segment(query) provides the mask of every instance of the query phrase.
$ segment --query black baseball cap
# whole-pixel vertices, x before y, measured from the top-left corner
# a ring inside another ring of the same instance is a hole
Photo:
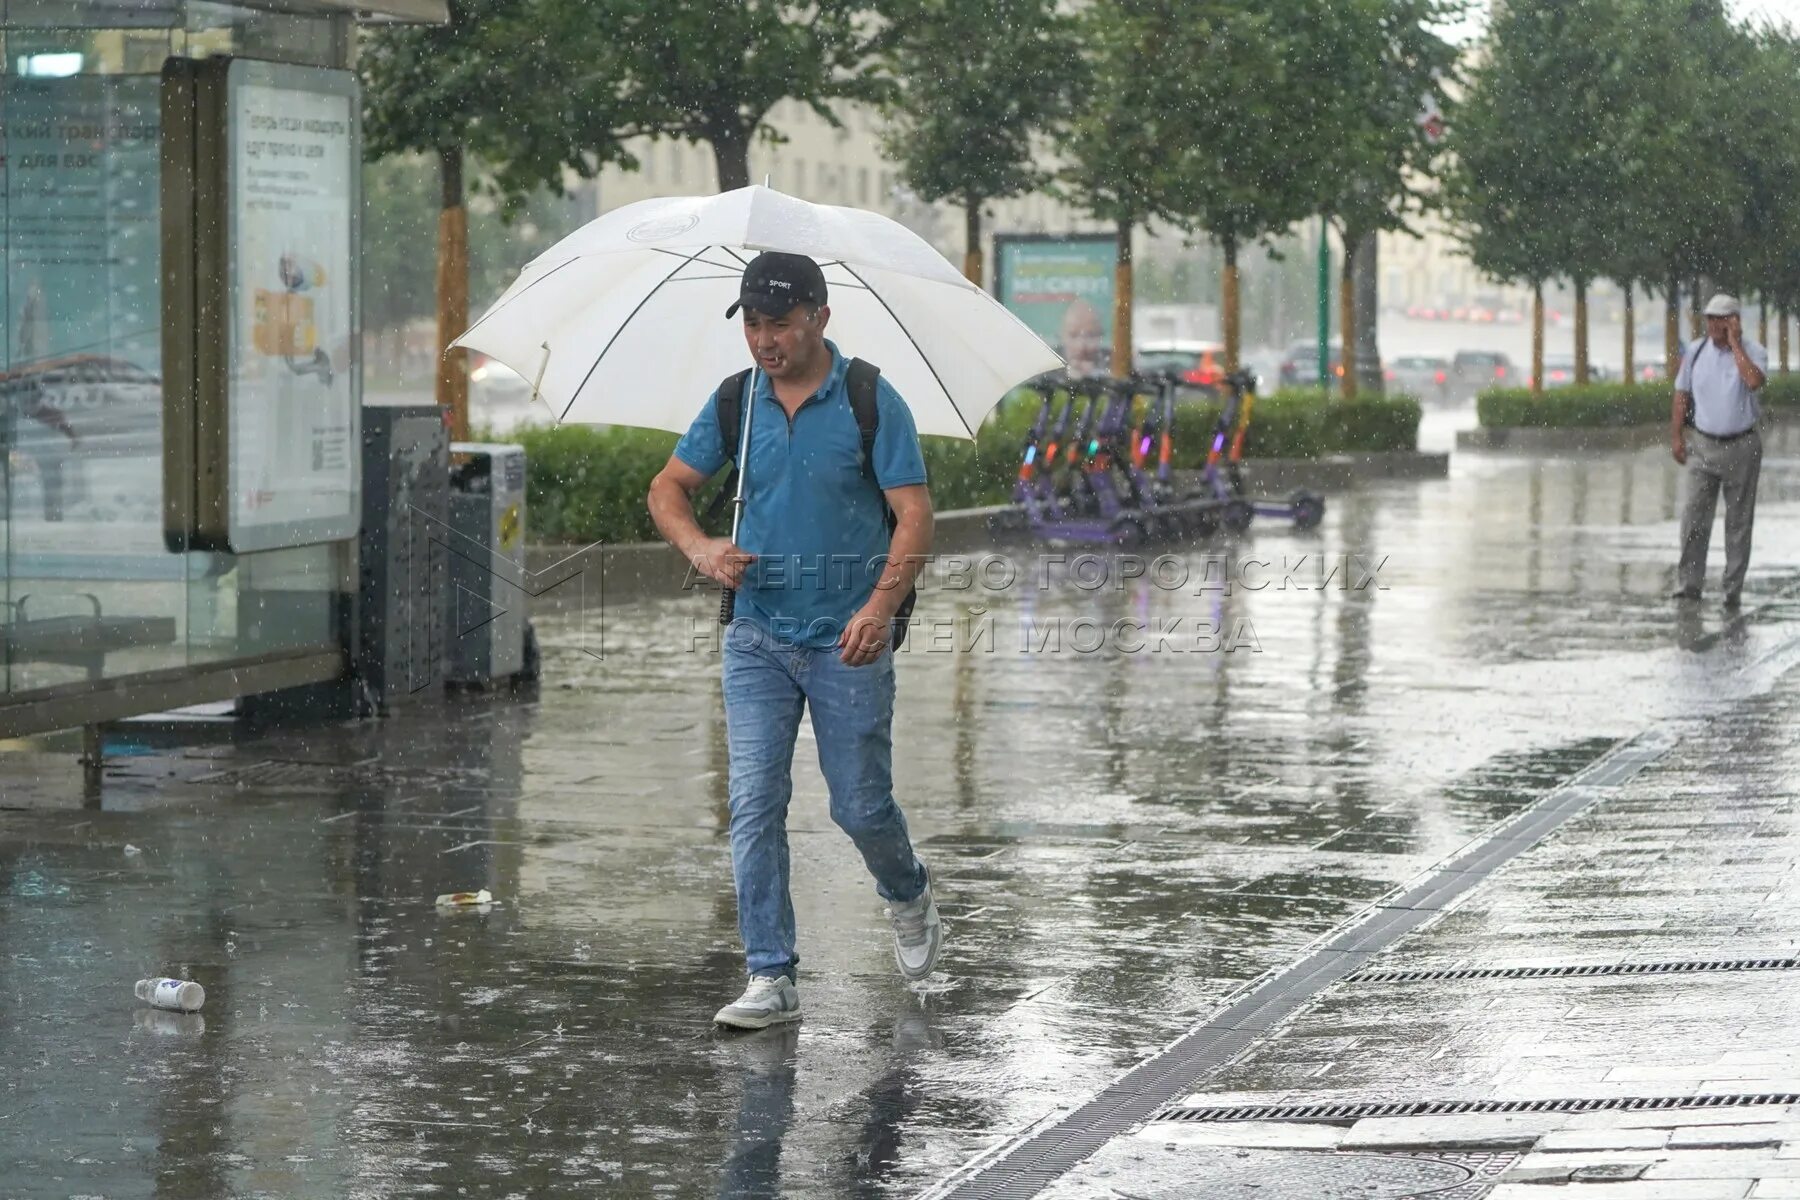
[[[824,305],[827,298],[826,282],[821,269],[812,259],[802,255],[771,251],[759,254],[747,266],[742,277],[739,300],[726,310],[727,318],[735,316],[741,307],[774,317],[784,316],[797,304]]]

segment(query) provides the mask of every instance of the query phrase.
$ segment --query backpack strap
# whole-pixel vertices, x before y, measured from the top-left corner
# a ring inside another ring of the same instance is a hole
[[[705,513],[707,521],[715,518],[734,494],[739,474],[737,458],[741,433],[741,416],[743,392],[751,370],[747,369],[724,378],[718,387],[715,397],[715,414],[722,444],[731,468],[723,484],[715,494]]]
[[[878,384],[880,368],[859,358],[853,358],[847,367],[846,380],[849,399],[861,436],[864,475],[878,485],[873,464],[873,454],[879,427]]]
[[[1690,374],[1688,397],[1684,412],[1684,426],[1695,427],[1695,402],[1693,394],[1693,385],[1692,372],[1697,366],[1698,360],[1710,339],[1706,335],[1699,337],[1684,355],[1687,360],[1686,367]]]
[[[879,367],[860,359],[852,359],[847,368],[847,388],[850,401],[861,436],[863,472],[880,497],[890,537],[897,527],[898,519],[880,488],[873,462],[875,443],[879,428],[878,382],[880,374]],[[897,651],[904,645],[909,628],[909,618],[917,598],[916,588],[910,590],[899,606],[890,632],[892,649]]]

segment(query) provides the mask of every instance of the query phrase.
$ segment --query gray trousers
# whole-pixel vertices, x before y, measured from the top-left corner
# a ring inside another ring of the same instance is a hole
[[[1723,579],[1724,595],[1734,597],[1741,591],[1749,560],[1756,495],[1762,457],[1762,441],[1757,430],[1731,441],[1721,441],[1690,427],[1685,436],[1687,451],[1687,492],[1681,520],[1681,548],[1678,573],[1680,589],[1696,593],[1701,592],[1718,495],[1723,488],[1725,503],[1725,569]]]

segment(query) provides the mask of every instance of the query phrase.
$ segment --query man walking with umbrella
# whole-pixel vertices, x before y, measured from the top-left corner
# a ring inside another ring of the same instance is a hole
[[[914,419],[899,395],[864,364],[852,364],[824,334],[830,319],[825,277],[813,259],[769,251],[750,261],[728,318],[740,313],[754,368],[740,384],[735,376],[713,394],[651,486],[647,503],[659,531],[698,570],[737,593],[736,613],[723,640],[723,687],[730,755],[730,833],[739,922],[750,979],[745,993],[714,1016],[721,1025],[753,1029],[799,1018],[796,935],[786,826],[792,757],[803,711],[810,713],[833,820],[852,838],[889,909],[898,967],[909,980],[926,977],[941,948],[941,928],[926,867],[914,853],[904,817],[892,794],[891,755],[895,621],[932,540],[932,513]],[[744,474],[746,498],[736,539],[709,537],[695,520],[691,498],[731,460]],[[720,413],[736,418],[728,434]]]

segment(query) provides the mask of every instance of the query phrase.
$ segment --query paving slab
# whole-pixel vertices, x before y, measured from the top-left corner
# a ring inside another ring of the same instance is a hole
[[[1755,1182],[1790,1179],[1800,1132],[1791,1099],[1800,1089],[1800,1029],[1790,1017],[1795,970],[1731,970],[1729,964],[1800,931],[1800,784],[1777,766],[1800,757],[1800,676],[1788,675],[1729,715],[1683,733],[1666,754],[1496,872],[1448,912],[1373,959],[1364,974],[1332,984],[1288,1024],[1205,1078],[1207,1089],[1181,1099],[1190,1111],[1212,1105],[1210,1088],[1228,1094],[1248,1119],[1263,1105],[1428,1101],[1543,1101],[1696,1096],[1720,1092],[1785,1095],[1788,1104],[1533,1114],[1520,1141],[1530,1150],[1490,1193],[1498,1198],[1561,1183],[1570,1191],[1600,1187],[1582,1173],[1628,1165],[1635,1178],[1608,1183],[1606,1195],[1746,1196]],[[1365,1117],[1338,1150],[1386,1142],[1444,1149],[1489,1144],[1491,1116]],[[1658,961],[1698,963],[1703,969],[1663,973],[1431,977],[1498,963],[1551,967]],[[1731,788],[1729,822],[1707,806],[1700,779],[1727,780],[1739,766],[1760,782],[1752,789]],[[1751,889],[1695,886],[1704,879],[1729,879],[1734,866],[1751,855],[1768,869]],[[1574,951],[1590,934],[1626,942],[1620,955],[1542,954],[1547,940]],[[1640,855],[1651,828],[1681,831],[1653,861]],[[1602,886],[1589,882],[1594,867],[1607,869]],[[1660,911],[1656,921],[1628,916],[1635,911]]]
[[[1800,440],[1771,437],[1747,613],[1669,611],[1675,472],[1657,456],[1454,464],[1448,480],[1377,484],[1336,498],[1316,534],[1260,529],[1244,542],[1180,552],[1197,579],[1223,554],[1277,582],[1230,592],[1080,585],[1037,553],[1007,547],[1030,583],[991,593],[938,580],[920,604],[938,630],[992,615],[991,642],[937,649],[928,629],[902,663],[896,754],[908,820],[940,878],[951,949],[941,976],[914,990],[893,975],[879,902],[828,812],[809,734],[800,743],[791,823],[807,1014],[799,1029],[721,1037],[708,1018],[741,983],[726,842],[725,743],[706,597],[646,593],[606,611],[602,659],[577,614],[544,618],[545,679],[536,695],[462,695],[377,722],[286,731],[243,742],[168,746],[119,731],[98,793],[75,787],[74,749],[48,742],[0,757],[0,1190],[10,1197],[90,1195],[914,1195],[1061,1118],[1257,986],[1344,936],[1361,945],[1379,902],[1453,860],[1471,877],[1522,851],[1498,876],[1394,917],[1393,963],[1567,961],[1800,951],[1790,850],[1791,696],[1775,693],[1800,635]],[[1686,1004],[1727,1017],[1674,1045],[1633,1031],[1667,1014],[1646,980],[1445,986],[1438,1006],[1369,984],[1370,1002],[1245,1014],[1249,1058],[1181,1091],[1287,1098],[1407,1096],[1439,1078],[1536,1096],[1561,1072],[1600,1072],[1597,1095],[1644,1087],[1606,1072],[1692,1050],[1722,1078],[1758,1065],[1743,1054],[1791,1040],[1750,977],[1677,981]],[[1316,1153],[1294,1195],[1501,1178],[1514,1151],[1461,1148],[1438,1155]],[[1021,626],[1164,619],[1254,631],[1254,645],[1230,653],[1022,650]],[[1673,725],[1678,747],[1605,797],[1556,788],[1629,739]],[[1187,1174],[1219,1164],[1213,1197],[1264,1178],[1288,1151],[1154,1144]],[[209,1000],[193,1019],[138,1010],[132,982],[162,972],[202,980]],[[1285,558],[1382,561],[1379,586],[1280,586]],[[1575,815],[1549,843],[1495,830],[1548,796]],[[477,886],[498,898],[487,911],[440,913],[433,896]],[[1721,796],[1719,759],[1758,785]],[[1754,892],[1719,886],[1739,870]]]

